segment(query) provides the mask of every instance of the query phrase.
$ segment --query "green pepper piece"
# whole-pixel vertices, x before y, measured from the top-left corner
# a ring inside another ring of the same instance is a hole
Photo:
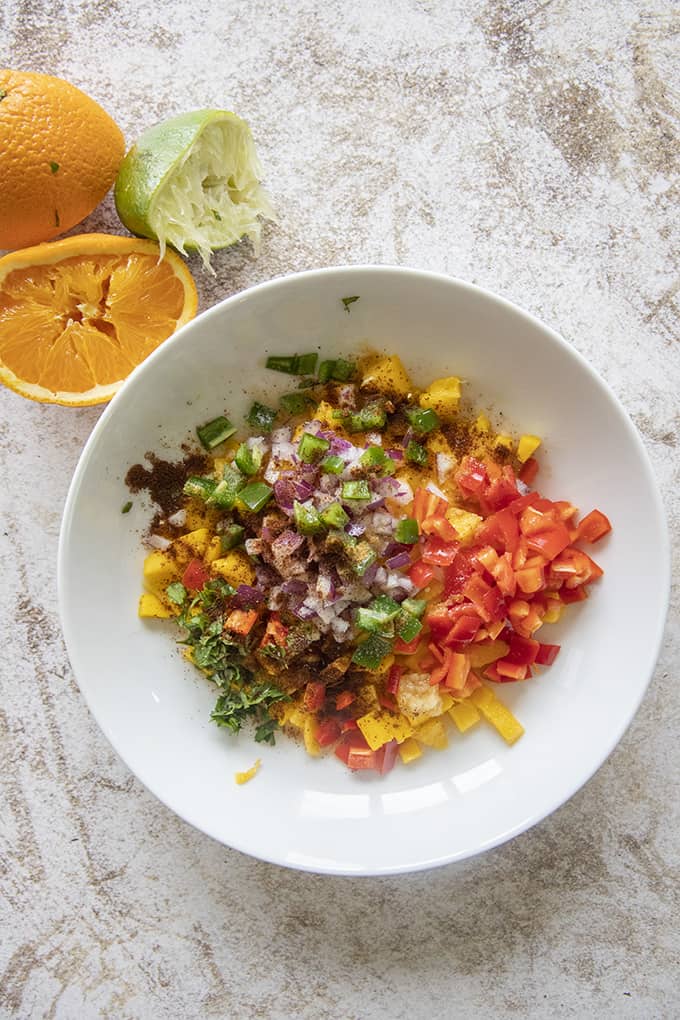
[[[223,477],[214,490],[207,501],[211,505],[218,507],[219,509],[228,510],[232,509],[235,503],[238,492],[245,485],[245,480],[242,474],[231,464],[225,464],[223,471]]]
[[[295,525],[300,534],[307,535],[313,535],[323,531],[323,524],[318,511],[313,507],[307,507],[295,500],[293,505]]]
[[[379,595],[370,603],[370,607],[373,611],[382,615],[385,620],[394,620],[400,611],[400,605],[393,599],[386,595]]]
[[[363,577],[369,567],[375,563],[377,556],[375,552],[367,542],[359,542],[353,550],[351,555],[354,572],[360,577]]]
[[[323,460],[321,464],[321,469],[327,473],[337,475],[342,473],[345,467],[345,463],[341,457],[337,455],[330,455]]]
[[[246,419],[247,423],[254,429],[262,432],[271,433],[273,426],[277,413],[275,410],[256,401],[252,405]]]
[[[410,643],[421,631],[423,627],[422,622],[415,616],[404,610],[399,615],[396,620],[396,628],[398,636],[406,643]]]
[[[287,374],[296,375],[301,375],[312,374],[315,369],[318,356],[315,352],[310,354],[287,356],[271,356],[267,358],[266,367],[269,369]]]
[[[214,479],[210,478],[194,476],[190,476],[186,481],[183,487],[183,493],[189,496],[201,499],[205,502],[213,495],[217,487],[217,484]]]
[[[330,528],[339,529],[349,522],[349,516],[338,502],[334,502],[321,511],[320,517],[323,524]]]
[[[378,431],[384,428],[387,420],[386,412],[381,403],[373,402],[360,410],[349,415],[348,426],[350,432],[357,432],[374,430]]]
[[[361,607],[357,610],[356,621],[357,628],[373,633],[377,633],[384,637],[394,637],[394,626],[393,622],[384,618],[381,614],[376,612],[369,607]]]
[[[365,641],[356,648],[352,658],[352,663],[370,670],[376,670],[384,659],[392,650],[392,643],[389,639],[384,638],[377,634],[371,634]]]
[[[371,499],[371,492],[368,483],[364,480],[355,480],[342,482],[341,493],[342,500],[354,500],[359,501]]]
[[[319,383],[324,384],[330,380],[333,376],[333,372],[335,364],[335,361],[331,360],[323,360],[319,366],[318,377]]]
[[[405,459],[420,466],[426,466],[429,460],[429,453],[425,447],[413,440],[411,440],[408,444],[405,451]]]
[[[376,468],[380,469],[384,466],[385,462],[390,460],[381,446],[373,445],[369,445],[359,460],[360,466],[370,469]]]
[[[241,443],[237,451],[234,460],[236,465],[243,474],[249,476],[255,475],[258,471],[262,462],[262,452],[256,448],[251,448],[245,443]]]
[[[415,519],[407,517],[398,521],[395,530],[395,539],[398,543],[405,544],[415,544],[419,538],[419,528],[418,523]]]
[[[230,524],[221,532],[220,537],[221,552],[224,553],[234,548],[242,543],[244,538],[245,530],[243,526],[236,524]]]
[[[401,608],[418,618],[422,617],[425,611],[427,604],[426,600],[407,598],[401,603]]]
[[[313,402],[307,394],[301,392],[296,393],[286,394],[281,396],[280,401],[281,406],[288,414],[297,414],[305,412]]]
[[[121,514],[125,514],[129,513],[132,508],[133,504],[133,502],[131,501],[127,501],[121,508]]]
[[[309,353],[298,356],[297,370],[297,374],[304,375],[312,375],[315,371],[318,358],[318,353]]]
[[[200,441],[205,448],[209,450],[214,448],[234,434],[237,430],[225,416],[220,416],[199,427],[195,430]]]
[[[298,447],[298,457],[305,463],[311,464],[320,459],[330,446],[330,442],[323,438],[304,431]]]
[[[268,485],[262,482],[255,482],[247,485],[238,492],[238,501],[241,506],[256,513],[265,507],[273,495],[273,489]]]
[[[406,408],[405,415],[414,431],[419,434],[426,434],[440,426],[440,420],[435,411],[430,408],[416,408]]]
[[[356,364],[343,359],[337,359],[333,364],[332,378],[337,381],[346,382],[355,374],[356,368]]]

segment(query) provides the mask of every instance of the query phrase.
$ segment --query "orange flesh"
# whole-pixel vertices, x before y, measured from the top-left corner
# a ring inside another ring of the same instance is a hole
[[[100,385],[113,384],[123,379],[153,350],[174,331],[184,309],[186,290],[168,262],[159,262],[156,254],[131,253],[127,255],[80,255],[51,264],[15,269],[7,275],[0,291],[0,361],[21,379],[56,392],[82,393]]]

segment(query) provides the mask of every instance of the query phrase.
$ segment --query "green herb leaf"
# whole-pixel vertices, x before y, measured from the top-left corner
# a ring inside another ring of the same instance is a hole
[[[60,168],[60,164],[54,161],[50,161],[50,163],[49,163],[52,174],[56,174]]]
[[[125,514],[129,513],[132,508],[133,504],[133,502],[132,501],[128,501],[122,506],[121,510],[121,514]]]
[[[169,600],[175,604],[181,606],[186,602],[187,596],[187,591],[184,585],[180,582],[172,582],[166,589],[166,594]]]
[[[350,310],[350,305],[358,301],[360,296],[355,295],[354,296],[344,297],[341,300],[346,312],[349,314]]]

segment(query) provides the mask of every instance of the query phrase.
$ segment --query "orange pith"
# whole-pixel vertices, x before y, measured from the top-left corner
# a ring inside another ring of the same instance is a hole
[[[132,370],[163,341],[195,314],[197,305],[195,285],[182,260],[172,252],[159,262],[159,247],[153,242],[107,235],[82,235],[18,252],[0,259],[0,381],[31,399],[70,404],[90,404],[109,400]]]

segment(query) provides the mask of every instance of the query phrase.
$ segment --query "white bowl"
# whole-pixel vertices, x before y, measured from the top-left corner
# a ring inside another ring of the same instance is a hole
[[[526,830],[568,799],[601,765],[627,728],[646,689],[659,649],[668,600],[670,555],[662,508],[646,454],[635,429],[611,391],[565,341],[534,318],[486,291],[447,277],[398,268],[350,267],[298,274],[261,285],[226,300],[187,325],[137,369],[100,419],[81,456],[66,503],[59,552],[59,601],[67,647],[81,690],[104,733],[135,775],[175,813],[224,844],[272,862],[317,872],[375,874],[416,870],[466,858]],[[171,624],[139,620],[136,613],[144,551],[140,539],[151,512],[135,497],[132,513],[121,515],[126,470],[149,450],[172,457],[198,424],[226,410],[238,421],[252,400],[291,384],[263,369],[265,354],[319,349],[331,357],[365,343],[400,355],[417,384],[455,373],[517,429],[545,437],[540,486],[549,497],[570,499],[585,513],[596,506],[611,517],[614,531],[593,553],[606,572],[586,603],[572,607],[547,639],[564,643],[559,659],[541,677],[524,684],[504,685],[499,694],[523,722],[527,734],[509,749],[489,726],[452,738],[448,751],[432,752],[384,777],[350,773],[334,758],[314,759],[282,736],[273,748],[255,744],[247,732],[234,737],[209,722],[216,691],[179,656]],[[258,757],[263,759],[259,776],[243,787],[233,777]],[[346,313],[341,297],[360,295]]]

